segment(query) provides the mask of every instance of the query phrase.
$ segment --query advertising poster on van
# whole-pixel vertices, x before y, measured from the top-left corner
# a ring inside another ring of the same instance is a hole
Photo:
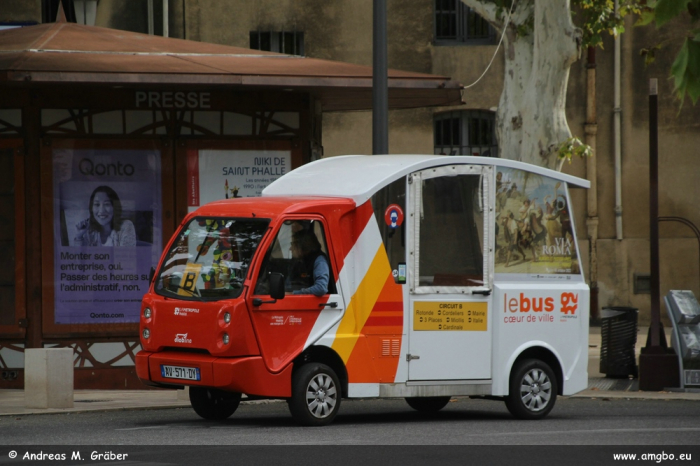
[[[55,318],[55,324],[124,323],[138,322],[141,298],[148,287],[148,275],[151,267],[156,265],[162,250],[160,153],[156,151],[138,150],[76,150],[53,150]]]
[[[198,207],[207,203],[223,199],[261,196],[262,190],[282,176],[292,170],[291,152],[284,151],[199,150],[193,149],[187,151],[188,198],[188,211],[192,212]]]
[[[496,244],[495,273],[526,274],[530,277],[555,278],[559,276],[580,274],[580,268],[568,197],[565,184],[553,179],[537,174],[500,166],[496,176]]]

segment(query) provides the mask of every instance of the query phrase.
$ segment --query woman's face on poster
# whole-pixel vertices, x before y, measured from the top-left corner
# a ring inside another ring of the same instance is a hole
[[[104,226],[111,225],[114,214],[114,209],[112,202],[107,194],[103,192],[97,192],[94,197],[92,207],[92,212],[95,219],[100,225]]]

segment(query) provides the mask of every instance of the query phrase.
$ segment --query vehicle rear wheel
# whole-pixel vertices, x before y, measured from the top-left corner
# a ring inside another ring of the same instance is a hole
[[[446,406],[452,397],[447,396],[445,397],[410,397],[404,398],[410,407],[420,412],[427,413],[432,413],[437,412]]]
[[[189,392],[190,401],[193,409],[200,417],[209,420],[224,420],[231,416],[236,410],[239,405],[241,398],[241,394],[237,393],[202,387],[190,387]]]
[[[542,361],[535,359],[528,359],[517,362],[511,373],[509,393],[505,401],[508,409],[512,415],[519,419],[530,420],[542,419],[552,410],[556,401],[558,388],[556,379],[550,366]]]
[[[292,396],[288,403],[290,411],[294,419],[299,423],[306,426],[323,426],[331,423],[339,410],[341,399],[341,389],[338,377],[330,367],[319,363],[311,363],[303,366],[294,373],[292,384]]]

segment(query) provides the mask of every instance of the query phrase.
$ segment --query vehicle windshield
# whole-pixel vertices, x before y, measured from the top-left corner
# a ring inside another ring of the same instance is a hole
[[[239,297],[254,254],[269,224],[269,219],[206,218],[197,216],[181,230],[165,258],[155,285],[156,292],[163,296],[206,301]]]

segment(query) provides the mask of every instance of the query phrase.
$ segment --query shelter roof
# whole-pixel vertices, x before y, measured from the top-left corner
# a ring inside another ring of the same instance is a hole
[[[62,21],[58,22],[0,31],[0,83],[90,83],[115,85],[232,86],[243,88],[269,88],[310,92],[322,101],[324,111],[358,110],[371,108],[372,68],[368,66],[254,50],[82,25]],[[461,104],[461,85],[447,77],[389,69],[389,108],[410,108]]]

